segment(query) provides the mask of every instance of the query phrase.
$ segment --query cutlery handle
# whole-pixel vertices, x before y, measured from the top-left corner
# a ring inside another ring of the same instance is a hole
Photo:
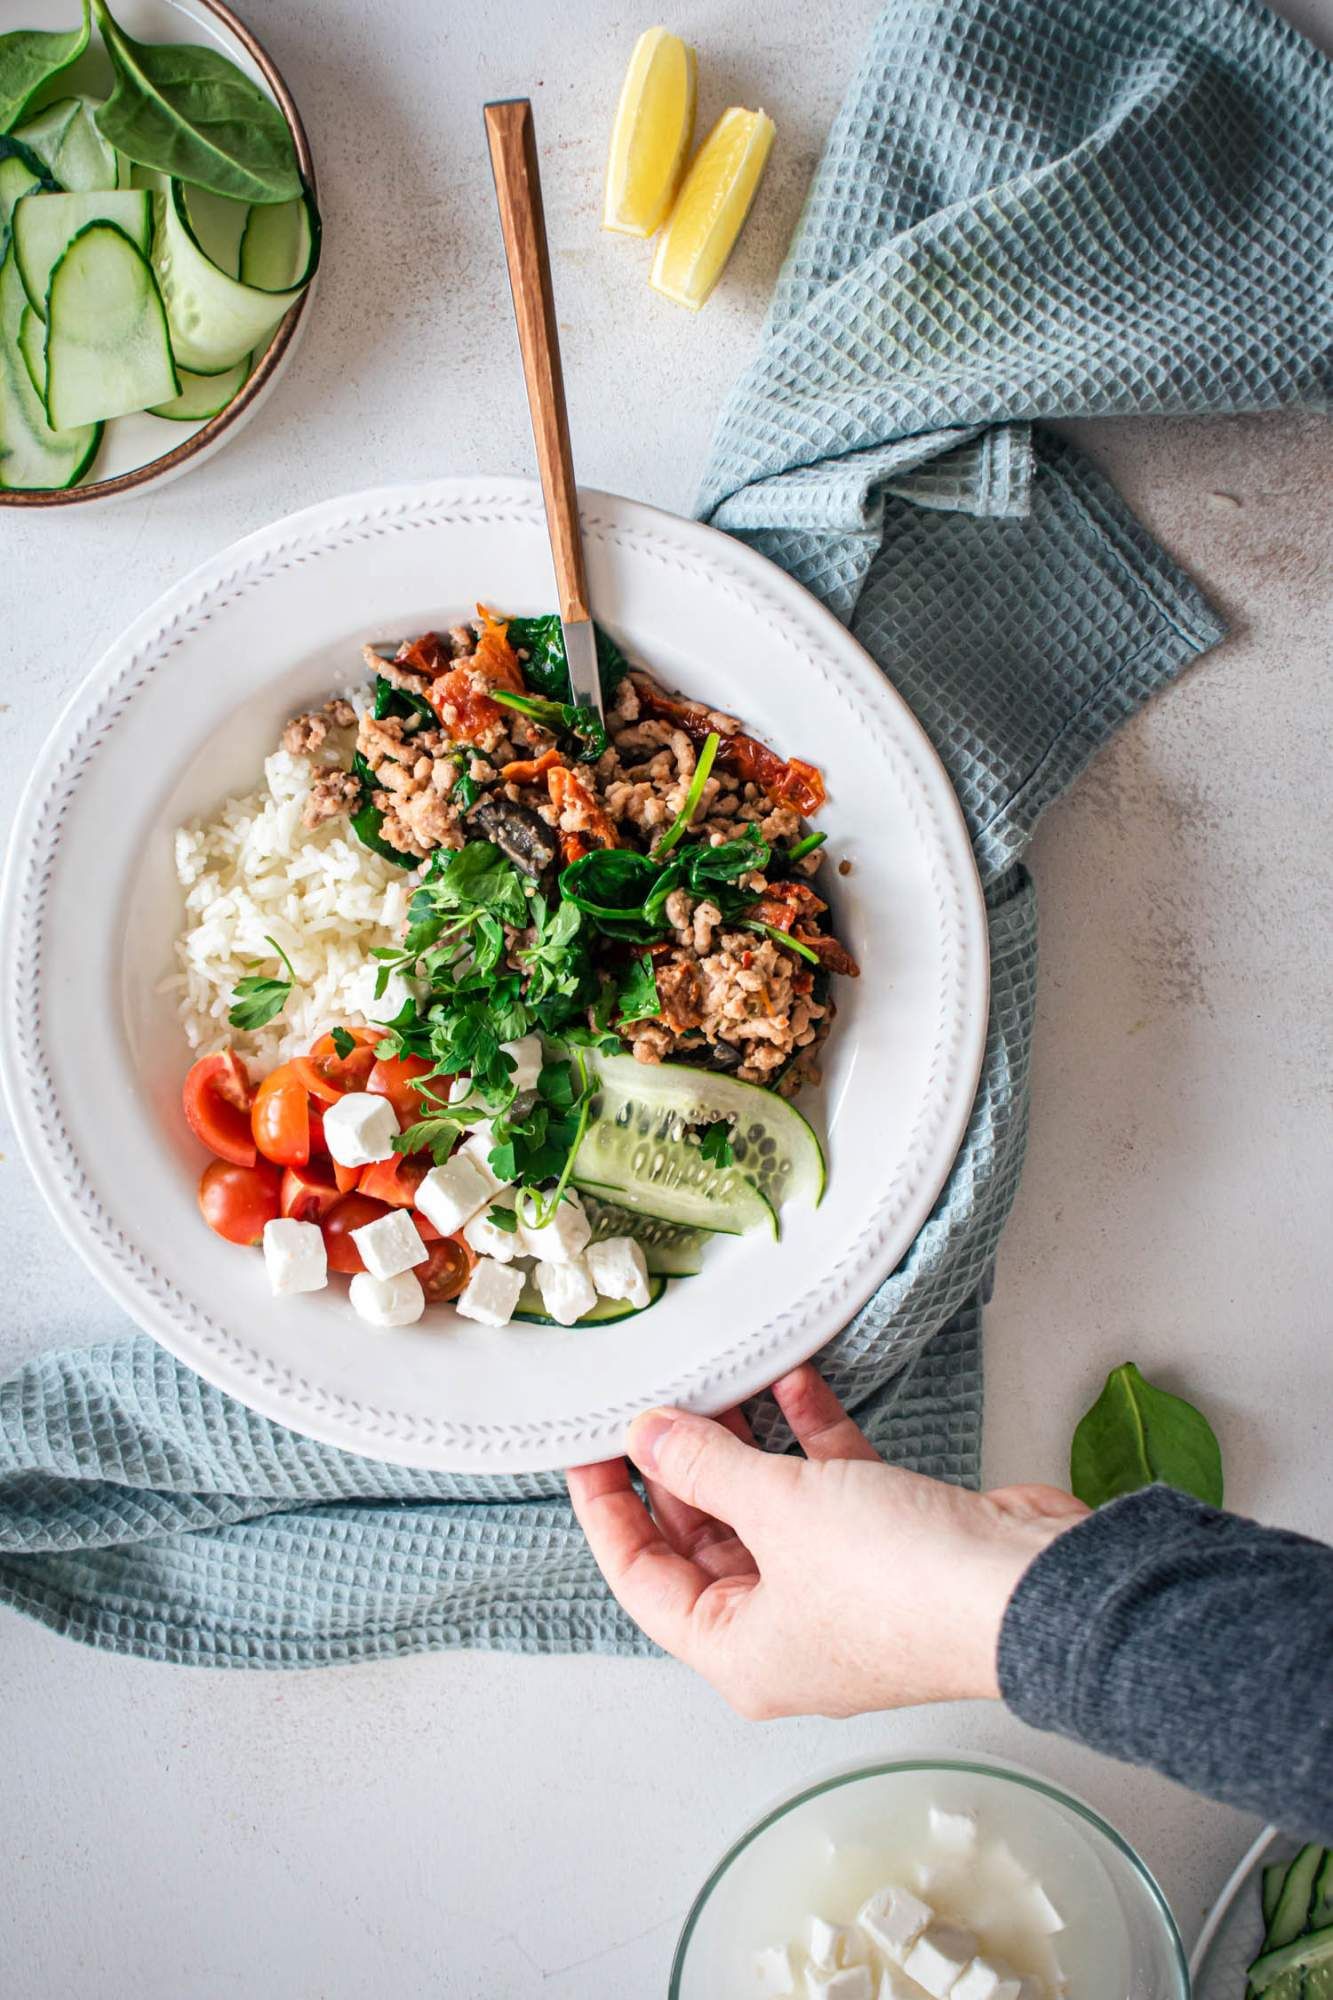
[[[539,468],[549,528],[562,619],[585,620],[590,616],[571,450],[531,104],[526,98],[487,103],[484,113]]]

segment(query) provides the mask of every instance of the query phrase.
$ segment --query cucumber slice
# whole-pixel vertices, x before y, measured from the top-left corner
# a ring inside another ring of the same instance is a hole
[[[18,327],[17,345],[34,390],[45,401],[45,325],[26,301],[26,296]]]
[[[303,198],[283,203],[251,206],[239,248],[238,275],[242,282],[272,293],[303,283],[312,266],[311,208]]]
[[[46,408],[49,420],[58,428],[142,410],[171,399],[181,391],[170,346],[166,315],[147,259],[129,236],[111,222],[94,221],[72,240],[53,272],[48,297]]]
[[[40,317],[46,319],[48,291],[53,271],[73,239],[89,224],[99,222],[114,224],[146,257],[151,243],[151,208],[148,194],[134,190],[85,193],[28,194],[15,210],[13,220],[15,255],[28,300]]]
[[[1273,1949],[1266,1949],[1249,1965],[1248,1974],[1251,1989],[1258,1995],[1269,1991],[1285,1974],[1310,1971],[1333,1964],[1333,1927],[1326,1927],[1316,1931],[1309,1932]]]
[[[55,432],[49,424],[43,399],[34,388],[18,346],[18,333],[27,301],[11,249],[0,264],[0,488],[7,490],[60,490],[74,485],[91,463],[102,437],[101,424],[91,424],[66,432]]]
[[[60,188],[72,192],[110,191],[119,186],[116,150],[103,138],[94,121],[92,103],[77,96],[54,101],[13,134],[41,159]]]
[[[180,365],[197,374],[216,374],[232,367],[264,343],[294,303],[317,267],[320,237],[318,215],[311,195],[302,197],[307,210],[308,259],[296,283],[278,290],[240,282],[210,260],[191,229],[183,185],[175,179],[154,196],[154,267],[167,309],[174,355]]]
[[[1262,1916],[1266,1931],[1272,1919],[1286,1872],[1286,1864],[1275,1863],[1264,1866],[1261,1879],[1261,1900]]]
[[[643,1249],[649,1273],[670,1276],[696,1275],[702,1268],[702,1250],[707,1232],[633,1212],[589,1195],[583,1203],[592,1228],[592,1241],[623,1235],[632,1236]]]
[[[826,1175],[822,1148],[806,1118],[774,1093],[718,1073],[675,1064],[643,1065],[630,1056],[598,1057],[596,1066],[611,1116],[643,1142],[652,1135],[698,1157],[697,1128],[724,1119],[732,1123],[733,1170],[756,1187],[775,1208],[790,1200],[817,1204],[823,1193]],[[589,1179],[617,1183],[624,1169],[606,1173],[609,1134],[596,1139],[594,1126],[587,1138]],[[708,1215],[672,1215],[668,1218],[716,1228]],[[719,1173],[700,1160],[696,1175],[715,1176]],[[627,1152],[623,1144],[609,1155],[613,1162]]]
[[[1302,1847],[1288,1866],[1280,1888],[1264,1941],[1266,1949],[1287,1945],[1306,1929],[1311,1913],[1316,1879],[1323,1865],[1325,1851],[1321,1844],[1311,1843]]]
[[[241,246],[251,212],[248,204],[183,184],[183,199],[188,225],[197,244],[207,258],[223,272],[233,278],[240,277]]]
[[[19,200],[31,192],[58,192],[56,185],[47,173],[43,163],[24,146],[11,138],[0,135],[0,261],[5,257],[10,240],[12,214]]]
[[[197,421],[213,417],[226,407],[244,384],[249,375],[251,357],[247,357],[242,362],[218,375],[201,376],[182,369],[178,370],[181,383],[181,392],[170,401],[154,407],[150,413],[158,417],[181,421]]]
[[[555,1326],[564,1324],[550,1317],[533,1279],[528,1279],[520,1295],[513,1315],[513,1319],[527,1323]],[[619,1322],[648,1309],[635,1307],[626,1301],[599,1299],[595,1307],[576,1322],[574,1328]],[[665,1277],[650,1277],[649,1307],[658,1302],[667,1287]]]

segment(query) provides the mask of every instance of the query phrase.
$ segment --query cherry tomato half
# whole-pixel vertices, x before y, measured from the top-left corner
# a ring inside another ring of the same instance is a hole
[[[358,1188],[362,1194],[393,1206],[412,1208],[420,1183],[433,1164],[428,1154],[413,1155],[395,1155],[390,1159],[373,1163],[362,1169]]]
[[[289,1166],[282,1174],[280,1198],[281,1216],[300,1221],[318,1223],[340,1198],[340,1190],[322,1165]]]
[[[278,1217],[280,1204],[280,1178],[276,1169],[265,1161],[249,1167],[217,1159],[206,1168],[199,1184],[198,1199],[201,1214],[211,1230],[231,1242],[249,1246],[260,1242],[265,1224]]]
[[[335,1161],[330,1161],[335,1184],[339,1193],[345,1194],[356,1190],[359,1186],[363,1168],[347,1166]]]
[[[430,1255],[425,1262],[414,1267],[428,1302],[436,1303],[455,1299],[464,1288],[476,1262],[476,1255],[461,1237],[440,1237],[430,1244]]]
[[[271,1072],[258,1087],[251,1113],[251,1125],[254,1143],[265,1158],[279,1165],[304,1165],[309,1161],[311,1146],[310,1105],[306,1090],[292,1063],[286,1063]]]
[[[349,1276],[363,1271],[365,1267],[356,1245],[351,1239],[351,1232],[389,1213],[389,1205],[354,1192],[342,1196],[323,1217],[321,1225],[325,1242],[329,1269]]]
[[[366,1080],[375,1062],[375,1046],[384,1031],[376,1029],[352,1028],[342,1031],[351,1037],[354,1047],[344,1056],[338,1055],[332,1032],[321,1035],[312,1046],[308,1057],[300,1060],[313,1066],[334,1096],[366,1089]]]
[[[423,1116],[423,1094],[413,1086],[413,1079],[432,1075],[434,1067],[427,1059],[415,1056],[377,1060],[364,1087],[370,1093],[386,1096],[392,1104],[401,1128],[405,1130]],[[446,1097],[452,1078],[441,1074],[433,1086],[431,1093]]]
[[[242,1167],[254,1167],[256,1154],[250,1114],[254,1091],[244,1064],[232,1050],[199,1058],[190,1069],[183,1084],[182,1100],[185,1117],[196,1137],[220,1159]]]

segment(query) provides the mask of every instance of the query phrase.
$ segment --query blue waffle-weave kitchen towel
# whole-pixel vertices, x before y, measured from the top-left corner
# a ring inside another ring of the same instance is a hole
[[[1330,382],[1329,240],[1333,206],[1333,84],[1329,62],[1250,0],[896,0],[881,19],[830,139],[756,359],[723,413],[700,510],[785,565],[841,614],[915,707],[951,772],[969,820],[991,908],[993,994],[989,1044],[978,1100],[951,1180],[904,1264],[822,1358],[833,1380],[892,1458],[954,1478],[976,1478],[980,1424],[980,1298],[1021,1168],[1036,964],[1033,891],[1018,861],[1039,815],[1123,718],[1222,634],[1220,622],[1084,459],[1028,422],[1057,416],[1250,410],[1327,399]],[[415,1474],[324,1448],[251,1415],[141,1338],[43,1356],[0,1387],[0,1597],[76,1638],[154,1658],[215,1665],[302,1666],[461,1644],[527,1650],[650,1650],[607,1598],[553,1476],[490,1482]]]

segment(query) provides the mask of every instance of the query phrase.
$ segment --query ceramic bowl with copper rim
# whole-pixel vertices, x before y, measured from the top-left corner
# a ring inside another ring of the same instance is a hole
[[[109,420],[90,469],[76,485],[58,490],[0,490],[0,508],[52,509],[98,503],[145,491],[201,464],[235,436],[260,406],[291,359],[308,318],[317,273],[254,358],[249,378],[216,416],[191,422],[138,413]],[[252,33],[222,0],[114,0],[115,21],[131,36],[147,43],[198,43],[221,52],[275,101],[290,131],[299,167],[312,193],[316,193],[312,155],[302,120],[280,71]],[[101,100],[110,92],[112,76],[104,51],[95,40],[85,55],[58,78],[46,98],[81,95]],[[22,28],[75,25],[79,0],[70,0],[57,22],[47,0],[0,0],[0,36]]]

